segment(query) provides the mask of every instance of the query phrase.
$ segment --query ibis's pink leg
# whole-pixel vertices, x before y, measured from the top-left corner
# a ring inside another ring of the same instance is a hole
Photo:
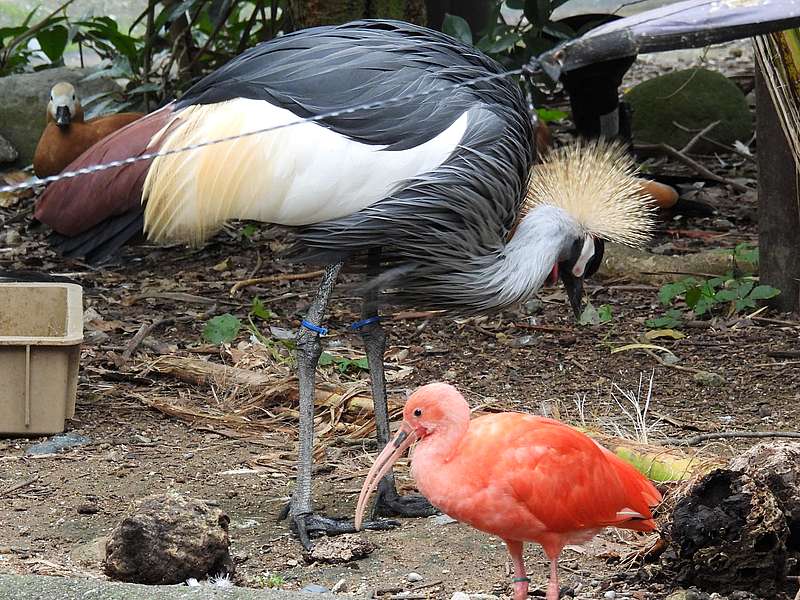
[[[527,575],[522,555],[523,549],[523,543],[518,541],[504,540],[514,565],[513,591],[514,595],[514,600],[526,600],[528,596],[528,592],[530,579]],[[547,600],[550,600],[549,595]]]
[[[550,576],[547,589],[546,600],[558,600],[560,591],[558,572],[557,565],[558,567],[558,556],[551,559],[550,566]]]

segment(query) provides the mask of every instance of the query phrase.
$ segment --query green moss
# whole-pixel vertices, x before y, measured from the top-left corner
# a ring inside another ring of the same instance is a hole
[[[738,140],[747,141],[753,134],[753,118],[744,95],[735,84],[719,73],[705,69],[689,69],[671,73],[643,82],[628,92],[626,98],[633,110],[633,134],[636,141],[650,143],[665,143],[679,149],[685,146],[695,135],[677,128],[674,122],[692,130],[701,130],[715,121],[721,121],[707,136],[728,145]],[[712,151],[714,146],[702,142],[695,147],[695,152]]]

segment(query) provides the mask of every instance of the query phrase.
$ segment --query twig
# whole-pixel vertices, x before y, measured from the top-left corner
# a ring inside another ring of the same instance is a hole
[[[766,353],[767,356],[775,358],[800,358],[800,351],[770,351]]]
[[[787,366],[796,365],[800,364],[800,360],[786,360],[781,362],[763,363],[757,363],[749,366],[757,368],[766,367],[780,367]]]
[[[721,122],[718,120],[713,122],[701,130],[684,146],[680,152],[683,154],[688,154],[694,146],[717,126]],[[680,128],[680,127],[677,123],[673,122],[673,125]]]
[[[168,325],[176,323],[183,323],[198,320],[204,320],[214,315],[217,311],[217,305],[215,304],[200,316],[169,317],[156,320],[149,324],[143,323],[137,332],[127,345],[122,354],[122,361],[128,362],[133,354],[145,339],[155,329],[163,325]]]
[[[723,143],[711,138],[701,135],[701,138],[705,141],[714,145],[721,149],[738,155],[754,163],[757,162],[754,156],[741,151],[734,147]],[[695,131],[676,122],[673,122],[673,125],[682,130],[691,133]],[[684,147],[684,153],[686,150]]]
[[[290,281],[310,279],[324,275],[324,270],[315,270],[317,271],[295,274],[286,274],[274,275],[266,277],[245,279],[234,284],[229,292],[231,296],[235,296],[241,288],[262,283],[268,283],[284,281]]]
[[[774,324],[790,326],[796,327],[800,326],[800,322],[794,321],[789,321],[771,318],[763,317],[752,317],[752,321]]]
[[[670,445],[687,446],[695,446],[710,440],[721,439],[752,438],[793,438],[800,439],[800,432],[764,431],[751,431],[731,432],[723,432],[705,433],[685,438],[666,438],[662,443]]]
[[[718,175],[696,161],[688,157],[680,151],[669,145],[664,143],[657,144],[642,144],[635,146],[635,151],[646,152],[659,152],[667,155],[693,169],[699,174],[707,178],[722,184],[730,186],[737,191],[744,193],[752,190],[746,186]]]
[[[170,324],[174,322],[176,318],[163,318],[153,321],[151,324],[143,323],[138,331],[126,346],[126,347],[122,354],[122,358],[125,362],[129,361],[132,355],[147,336],[157,327],[166,324]]]
[[[0,492],[0,497],[6,496],[35,482],[39,479],[39,475],[37,474],[29,479],[12,485],[6,488]]]

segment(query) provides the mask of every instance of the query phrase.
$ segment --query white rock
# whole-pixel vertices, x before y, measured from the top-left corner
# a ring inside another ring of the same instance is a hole
[[[471,600],[470,597],[467,593],[463,592],[456,592],[451,596],[450,600]]]
[[[603,598],[607,600],[612,600],[616,598],[616,592],[612,590],[611,590],[604,592]]]
[[[412,582],[418,582],[423,580],[423,576],[415,572],[411,572],[406,575],[406,577],[407,581]]]

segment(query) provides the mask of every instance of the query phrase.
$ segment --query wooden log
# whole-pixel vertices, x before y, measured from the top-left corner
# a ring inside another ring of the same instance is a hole
[[[786,312],[800,312],[800,198],[798,187],[798,172],[760,65],[756,70],[756,86],[758,157],[759,235],[760,283],[780,289],[782,293],[768,302],[777,309]]]

